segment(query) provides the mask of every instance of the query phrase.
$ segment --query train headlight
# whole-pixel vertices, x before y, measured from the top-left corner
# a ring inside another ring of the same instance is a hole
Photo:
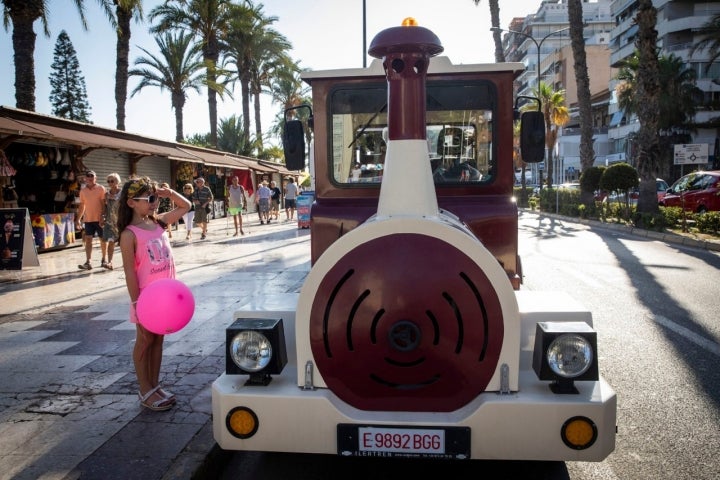
[[[579,376],[586,372],[590,367],[594,356],[592,345],[585,337],[575,334],[563,334],[553,340],[549,346],[546,353],[548,363],[552,371],[558,375],[565,378],[574,378]]]
[[[242,318],[235,321],[231,326],[226,329],[226,373],[231,375],[240,374],[248,374],[250,377],[246,385],[266,385],[270,382],[272,374],[280,374],[287,363],[287,356],[282,319],[266,319]]]
[[[537,324],[533,357],[533,368],[540,380],[552,380],[550,387],[554,393],[578,393],[573,381],[594,381],[599,379],[597,356],[597,344],[596,333],[586,322],[540,322]]]

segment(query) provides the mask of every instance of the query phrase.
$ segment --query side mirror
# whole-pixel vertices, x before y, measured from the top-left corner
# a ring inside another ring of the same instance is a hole
[[[303,126],[301,120],[290,120],[285,122],[283,134],[283,148],[286,165],[287,170],[302,170],[305,166],[305,136]]]
[[[545,147],[545,125],[543,112],[537,111],[526,111],[521,114],[521,131],[520,146],[522,159],[527,163],[538,163],[544,161]]]

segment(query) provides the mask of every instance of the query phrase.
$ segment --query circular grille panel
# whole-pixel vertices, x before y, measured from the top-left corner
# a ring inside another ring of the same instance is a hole
[[[368,410],[422,411],[452,411],[465,405],[483,391],[495,371],[502,345],[503,331],[502,311],[495,291],[482,269],[464,253],[445,241],[424,235],[407,233],[384,236],[361,244],[348,253],[329,270],[319,285],[312,307],[310,325],[311,346],[317,366],[329,388],[342,399],[357,408]]]

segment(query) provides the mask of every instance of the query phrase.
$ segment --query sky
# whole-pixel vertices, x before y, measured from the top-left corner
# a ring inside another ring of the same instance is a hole
[[[81,73],[84,77],[90,106],[90,120],[97,125],[110,128],[116,127],[114,89],[116,36],[96,0],[84,0],[89,31],[83,30],[75,4],[69,0],[48,0],[50,38],[44,36],[40,20],[34,24],[37,36],[35,49],[36,99],[36,112],[51,115],[52,109],[49,101],[50,87],[49,78],[56,39],[62,30],[66,31],[76,51]],[[253,2],[263,5],[265,15],[279,18],[273,27],[287,38],[293,46],[290,57],[300,61],[301,67],[314,70],[363,67],[363,0],[265,0]],[[491,23],[487,0],[481,0],[477,7],[472,0],[365,0],[367,32],[366,47],[374,36],[383,29],[399,25],[404,17],[414,17],[420,25],[430,29],[438,36],[445,49],[442,55],[448,56],[452,62],[465,64],[494,62],[494,46],[490,29]],[[169,92],[155,87],[147,87],[127,100],[125,125],[128,132],[171,141],[175,139],[175,123]],[[14,71],[12,41],[12,25],[0,31],[0,105],[15,107]],[[190,91],[183,111],[185,137],[209,132],[209,124],[206,93]],[[130,62],[131,69],[135,59],[145,55],[140,46],[157,56],[158,48],[153,36],[149,34],[147,20],[142,23],[132,23]],[[537,11],[542,0],[500,0],[500,26],[506,29],[513,17],[524,17]],[[218,120],[242,113],[240,91],[237,85],[233,99],[218,100]],[[263,130],[268,130],[279,108],[266,97],[261,103]],[[146,16],[162,0],[144,0],[143,7]],[[138,79],[130,77],[127,95],[137,86]],[[372,59],[367,56],[368,66]]]

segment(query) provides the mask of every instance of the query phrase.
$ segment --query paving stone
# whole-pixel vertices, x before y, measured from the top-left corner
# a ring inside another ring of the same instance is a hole
[[[233,313],[270,288],[295,295],[309,269],[309,233],[293,224],[279,224],[230,242],[212,221],[208,241],[186,244],[175,242],[177,277],[191,288],[196,300],[196,312],[186,328],[165,338],[160,382],[177,396],[177,406],[166,412],[154,412],[140,406],[132,356],[137,328],[128,321],[129,301],[119,254],[113,271],[77,271],[81,249],[43,253],[40,257],[41,267],[12,273],[0,272],[0,414],[0,480],[11,479],[140,479],[144,480],[189,478],[196,472],[223,458],[212,437],[211,384],[225,368],[225,328],[233,322]],[[92,258],[100,259],[97,246]]]

